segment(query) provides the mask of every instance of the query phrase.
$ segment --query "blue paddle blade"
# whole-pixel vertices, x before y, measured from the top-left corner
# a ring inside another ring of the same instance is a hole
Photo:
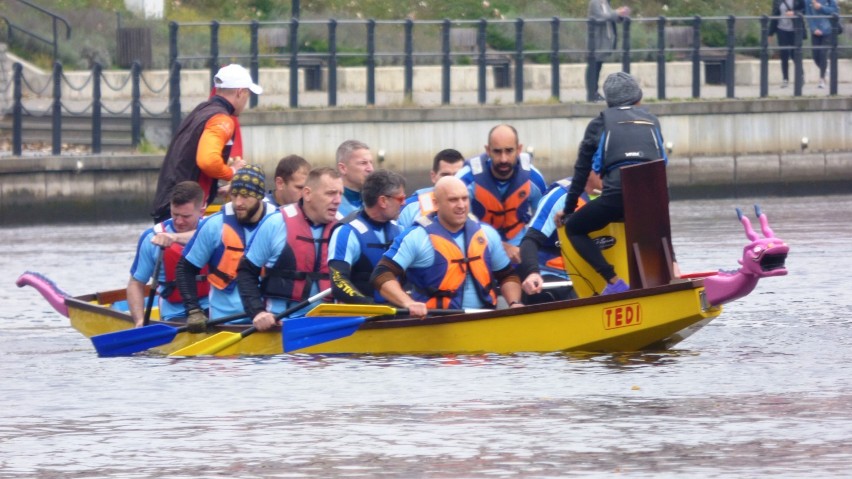
[[[282,322],[282,340],[284,352],[290,352],[349,336],[355,332],[365,321],[365,316],[357,317],[302,317],[287,319]]]
[[[171,342],[178,332],[178,328],[162,324],[155,324],[143,327],[98,335],[90,338],[99,356],[104,357],[112,357],[129,355]]]

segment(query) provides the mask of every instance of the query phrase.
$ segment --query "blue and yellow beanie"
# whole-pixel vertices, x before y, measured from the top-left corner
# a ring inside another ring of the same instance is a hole
[[[231,181],[230,195],[239,195],[256,198],[262,200],[265,196],[265,175],[263,171],[260,167],[253,165],[247,165],[237,171]]]

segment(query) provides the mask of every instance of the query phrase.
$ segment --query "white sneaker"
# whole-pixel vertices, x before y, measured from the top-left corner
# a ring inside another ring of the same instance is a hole
[[[818,86],[818,88],[823,89],[825,88],[825,81],[824,79],[820,79]]]
[[[781,88],[787,88],[788,86],[788,80],[783,80],[781,86]]]

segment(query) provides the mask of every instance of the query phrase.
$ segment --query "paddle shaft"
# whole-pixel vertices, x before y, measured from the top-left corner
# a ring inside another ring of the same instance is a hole
[[[156,295],[159,282],[159,276],[163,261],[164,249],[160,246],[153,273],[152,282],[148,297],[146,308],[144,313],[143,326],[148,326],[150,322],[150,318],[153,306],[154,299]]]
[[[214,355],[220,351],[236,343],[257,331],[256,326],[251,326],[238,334],[226,332],[222,332],[204,339],[170,354],[170,356],[187,356]],[[279,320],[321,299],[331,293],[331,289],[329,288],[275,315],[275,319]],[[217,318],[216,322],[224,322],[222,318]],[[208,325],[214,322],[209,320]]]
[[[331,288],[329,288],[279,313],[274,316],[275,320],[277,321],[311,304],[316,301],[321,299],[331,293]],[[240,333],[241,338],[244,338],[252,334],[258,330],[254,325]]]

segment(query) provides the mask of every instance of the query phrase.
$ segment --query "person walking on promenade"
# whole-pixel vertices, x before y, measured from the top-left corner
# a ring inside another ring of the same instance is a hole
[[[771,17],[781,17],[770,19],[768,35],[776,35],[779,49],[782,75],[782,81],[781,88],[786,88],[789,83],[789,63],[795,42],[795,25],[794,20],[797,15],[802,15],[805,10],[805,0],[773,0]]]
[[[620,168],[627,165],[667,158],[658,118],[638,106],[644,94],[635,79],[625,72],[617,72],[608,76],[604,83],[604,92],[608,107],[588,124],[576,160],[573,177],[566,199],[563,219],[569,240],[580,256],[594,268],[608,284],[601,294],[617,293],[629,290],[628,284],[617,276],[612,265],[608,263],[589,234],[623,218],[624,212],[621,184]],[[601,195],[577,209],[579,199],[584,191],[589,174],[593,170],[601,176],[603,187]]]
[[[339,210],[341,218],[362,207],[361,189],[366,178],[374,170],[373,157],[368,145],[357,140],[346,140],[339,146],[336,153],[337,169],[343,178],[344,190],[343,198]]]
[[[836,0],[806,0],[805,13],[811,34],[812,52],[814,62],[819,69],[819,78],[818,88],[823,89],[826,85],[825,80],[828,63],[828,54],[834,33],[830,19],[824,17],[839,13]]]
[[[151,215],[157,224],[169,218],[169,199],[175,184],[187,180],[197,181],[205,192],[205,203],[209,204],[216,198],[219,180],[231,181],[236,171],[245,166],[245,161],[238,157],[231,159],[230,153],[236,130],[234,118],[240,115],[245,108],[251,93],[261,94],[263,89],[252,81],[249,71],[236,63],[221,68],[214,77],[215,95],[199,105],[183,120],[166,153],[160,171]]]
[[[590,0],[587,17],[592,21],[589,28],[593,29],[594,43],[587,46],[588,50],[594,51],[594,59],[593,64],[587,65],[586,78],[587,100],[592,101],[602,101],[603,99],[598,90],[598,84],[601,70],[604,62],[610,57],[617,46],[617,34],[616,23],[621,21],[631,13],[629,7],[623,6],[613,10],[608,0]]]

